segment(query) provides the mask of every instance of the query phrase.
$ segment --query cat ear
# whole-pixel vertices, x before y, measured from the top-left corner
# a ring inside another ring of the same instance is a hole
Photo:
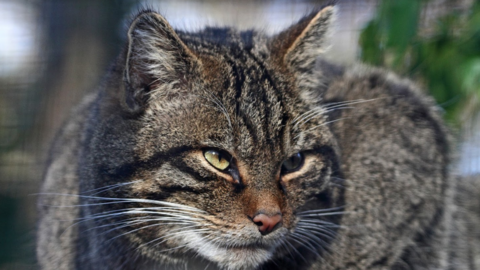
[[[195,63],[198,59],[187,46],[183,43],[169,23],[160,15],[154,12],[148,11],[141,13],[133,20],[128,31],[128,45],[125,63],[124,77],[125,89],[125,102],[131,110],[137,110],[144,107],[152,95],[178,87],[185,82],[189,70]]]
[[[294,71],[302,73],[312,69],[315,63],[316,58],[325,51],[325,45],[329,30],[333,20],[334,20],[335,8],[333,5],[329,5],[316,12],[314,12],[300,20],[299,22],[275,36],[272,40],[271,46],[277,60]]]

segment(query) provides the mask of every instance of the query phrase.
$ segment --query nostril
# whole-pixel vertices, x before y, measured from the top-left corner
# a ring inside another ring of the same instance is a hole
[[[278,228],[282,220],[282,218],[281,214],[276,214],[272,216],[267,215],[262,213],[256,215],[255,216],[252,220],[258,227],[259,230],[262,235],[265,235],[271,232],[277,228]]]
[[[256,222],[254,222],[254,224],[260,227],[261,226],[263,226],[263,223],[260,221]]]

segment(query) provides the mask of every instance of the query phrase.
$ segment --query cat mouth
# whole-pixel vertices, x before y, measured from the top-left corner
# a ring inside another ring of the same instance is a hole
[[[188,240],[187,246],[203,257],[220,265],[227,266],[230,268],[235,269],[234,265],[242,265],[242,267],[249,266],[247,269],[254,268],[270,259],[273,255],[277,247],[281,244],[282,238],[280,233],[274,238],[268,240],[261,238],[245,242],[235,241],[217,241],[208,239],[197,233],[190,233],[184,237]]]
[[[275,248],[264,245],[257,244],[253,244],[238,246],[218,245],[209,247],[208,244],[201,249],[196,251],[204,257],[216,263],[221,266],[233,269],[239,268],[246,269],[253,269],[269,260],[273,255]]]
[[[252,250],[250,251],[262,249],[263,250],[268,250],[273,249],[272,245],[268,245],[264,243],[255,243],[238,245],[234,245],[222,243],[223,244],[218,244],[218,247],[221,248],[234,252],[234,251],[238,251],[239,252],[243,251]]]
[[[270,237],[270,239],[265,239],[261,238],[252,240],[235,240],[231,239],[223,241],[213,240],[199,236],[198,236],[196,241],[189,241],[194,243],[198,242],[205,246],[211,245],[215,248],[219,248],[231,251],[259,250],[271,250],[278,246],[282,241],[282,237]]]

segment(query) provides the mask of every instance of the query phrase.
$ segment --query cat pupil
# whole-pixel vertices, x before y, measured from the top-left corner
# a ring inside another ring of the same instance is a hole
[[[207,150],[203,153],[205,158],[211,165],[219,170],[224,170],[228,168],[230,164],[229,160],[227,157],[227,155],[215,150]]]
[[[303,155],[300,153],[296,153],[285,161],[282,165],[282,173],[288,173],[299,169],[303,164]]]

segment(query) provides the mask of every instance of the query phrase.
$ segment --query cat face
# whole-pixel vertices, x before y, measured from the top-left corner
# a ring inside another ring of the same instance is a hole
[[[331,177],[339,173],[334,141],[327,125],[326,110],[320,106],[319,74],[314,75],[312,69],[332,13],[332,7],[326,7],[276,36],[268,38],[252,31],[238,32],[231,29],[208,29],[195,34],[175,32],[160,15],[150,12],[141,13],[133,22],[129,32],[129,44],[125,58],[123,94],[115,96],[126,113],[120,114],[107,109],[111,115],[92,143],[97,154],[92,159],[100,172],[93,186],[97,189],[113,184],[122,187],[104,191],[104,196],[126,200],[124,205],[109,205],[107,210],[126,214],[113,216],[111,221],[128,225],[117,229],[113,234],[121,235],[137,251],[154,260],[167,254],[173,258],[193,253],[224,268],[254,268],[273,258],[299,252],[306,257],[317,257],[335,234],[334,226],[338,221],[339,215],[321,215],[340,205],[340,194],[331,185]]]

